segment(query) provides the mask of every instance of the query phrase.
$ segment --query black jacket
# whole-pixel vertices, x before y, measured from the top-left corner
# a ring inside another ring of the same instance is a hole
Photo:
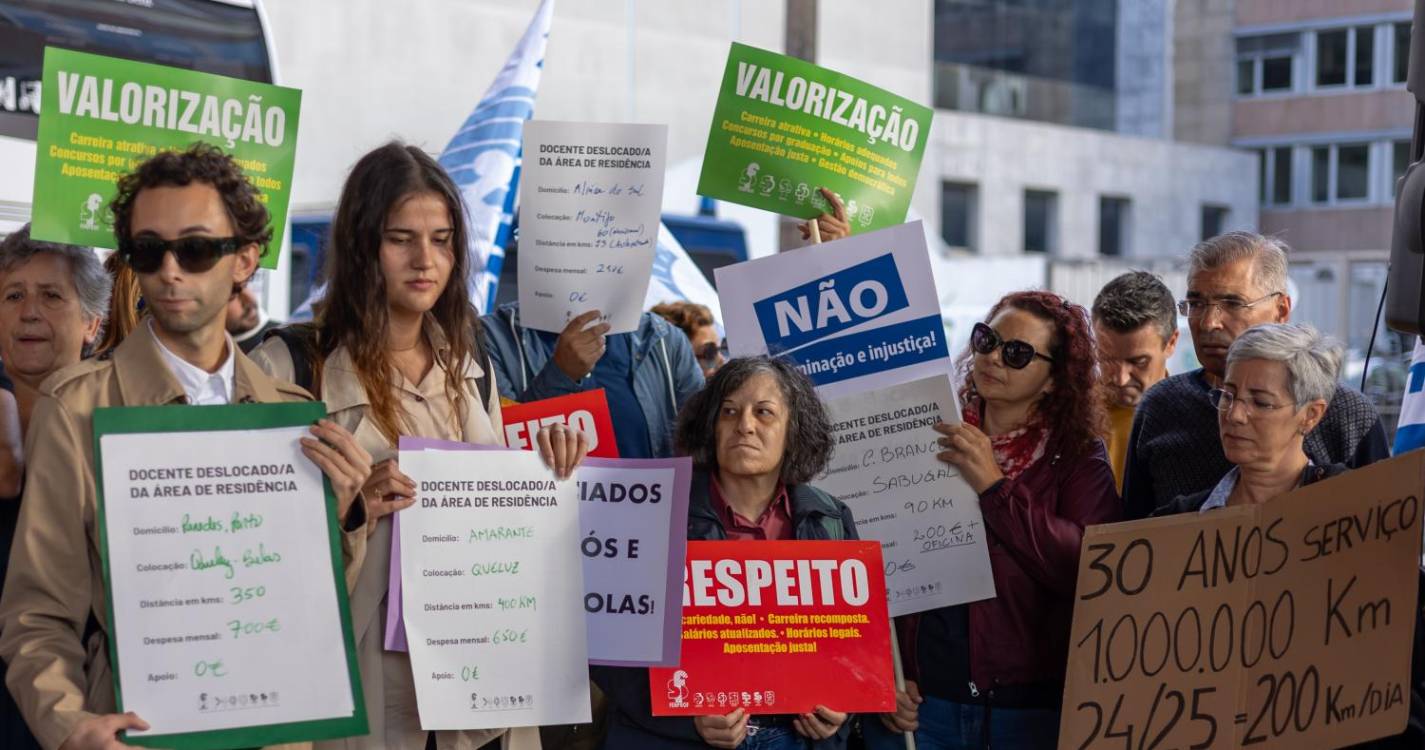
[[[652,717],[648,670],[639,668],[593,667],[590,674],[609,699],[609,728],[603,747],[610,749],[637,748],[641,750],[688,750],[707,747],[694,727],[691,717]],[[794,533],[797,540],[854,540],[858,538],[852,514],[847,506],[826,493],[808,485],[794,485],[787,488],[792,508]],[[691,541],[718,541],[726,539],[726,531],[712,507],[709,492],[711,477],[703,472],[696,472],[691,482],[687,539]],[[840,750],[846,747],[851,722],[849,718],[836,736],[807,746],[814,750]]]

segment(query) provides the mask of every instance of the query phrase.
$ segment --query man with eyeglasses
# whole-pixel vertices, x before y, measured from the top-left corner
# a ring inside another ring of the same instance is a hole
[[[92,417],[97,407],[304,401],[312,397],[298,387],[271,379],[242,353],[225,330],[225,311],[230,296],[250,279],[271,237],[268,213],[235,161],[214,147],[200,144],[181,152],[159,153],[122,178],[112,207],[120,257],[135,271],[149,314],[115,350],[58,372],[45,383],[29,425],[26,485],[0,611],[0,654],[9,666],[6,681],[33,733],[44,747],[71,750],[114,747],[120,730],[148,728],[141,716],[116,713],[108,645],[94,467]],[[370,472],[371,457],[339,426],[322,419],[302,441],[304,454],[325,472],[337,497],[344,555],[357,560],[364,550],[364,503],[353,503]]]
[[[1211,488],[1232,467],[1225,457],[1218,434],[1217,412],[1209,393],[1220,385],[1225,372],[1227,351],[1239,335],[1256,325],[1288,322],[1293,302],[1287,292],[1287,246],[1280,240],[1249,232],[1231,232],[1206,240],[1192,249],[1189,258],[1188,291],[1178,310],[1187,317],[1200,369],[1166,378],[1146,393],[1134,416],[1123,489],[1125,519],[1141,519],[1178,498]],[[1373,406],[1361,393],[1339,384],[1322,421],[1305,437],[1305,453],[1318,465],[1345,464],[1353,469],[1390,456],[1384,429]]]

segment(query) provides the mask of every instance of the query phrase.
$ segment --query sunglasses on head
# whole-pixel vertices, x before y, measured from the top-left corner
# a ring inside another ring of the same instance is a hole
[[[223,256],[236,253],[244,244],[236,237],[219,238],[196,236],[167,240],[157,237],[145,236],[121,241],[118,251],[122,260],[137,273],[153,273],[161,267],[165,255],[171,251],[182,270],[191,273],[202,273],[212,269]]]
[[[998,348],[1002,348],[1001,359],[1006,366],[1013,369],[1022,369],[1029,365],[1036,357],[1052,363],[1052,358],[1036,351],[1032,344],[1019,340],[1004,340],[988,324],[976,323],[972,330],[971,339],[971,349],[979,355],[989,355]]]

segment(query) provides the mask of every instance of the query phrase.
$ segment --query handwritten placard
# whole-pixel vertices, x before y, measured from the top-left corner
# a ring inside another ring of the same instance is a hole
[[[1140,747],[1223,749],[1242,747],[1331,749],[1398,733],[1405,728],[1410,698],[1410,656],[1417,601],[1425,452],[1417,451],[1293,491],[1271,503],[1088,528],[1083,539],[1059,749]]]
[[[583,579],[579,555],[579,510],[575,482],[557,480],[535,452],[411,449],[404,443],[399,459],[402,470],[416,482],[420,502],[402,512],[400,528],[402,616],[408,642],[422,728],[451,730],[576,723],[589,721],[586,638],[582,628],[568,626],[583,621]]]
[[[614,334],[636,331],[651,274],[660,220],[668,126],[656,125],[529,121],[524,127],[525,157],[520,186],[519,298],[521,324],[532,329],[560,332],[573,317],[598,309]]]
[[[326,413],[320,403],[195,407],[134,407],[97,410],[94,419],[101,496],[100,517],[111,626],[109,639],[120,711],[133,711],[149,722],[151,730],[127,732],[126,743],[156,746],[238,747],[341,737],[366,732],[337,532],[336,505],[318,468],[302,454],[299,443],[313,421]]]
[[[938,460],[936,422],[959,423],[958,402],[947,375],[936,376],[828,401],[836,447],[827,474],[815,481],[816,486],[846,503],[854,511],[859,537],[881,542],[891,615],[898,616],[994,597],[995,591],[978,497],[952,467]]]

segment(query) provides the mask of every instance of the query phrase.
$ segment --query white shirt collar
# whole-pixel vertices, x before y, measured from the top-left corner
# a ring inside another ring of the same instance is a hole
[[[154,339],[167,366],[182,388],[190,405],[220,405],[231,403],[234,385],[236,343],[225,332],[227,356],[217,372],[211,373],[193,365],[170,351],[155,333]],[[151,331],[154,323],[151,317],[147,322]]]

